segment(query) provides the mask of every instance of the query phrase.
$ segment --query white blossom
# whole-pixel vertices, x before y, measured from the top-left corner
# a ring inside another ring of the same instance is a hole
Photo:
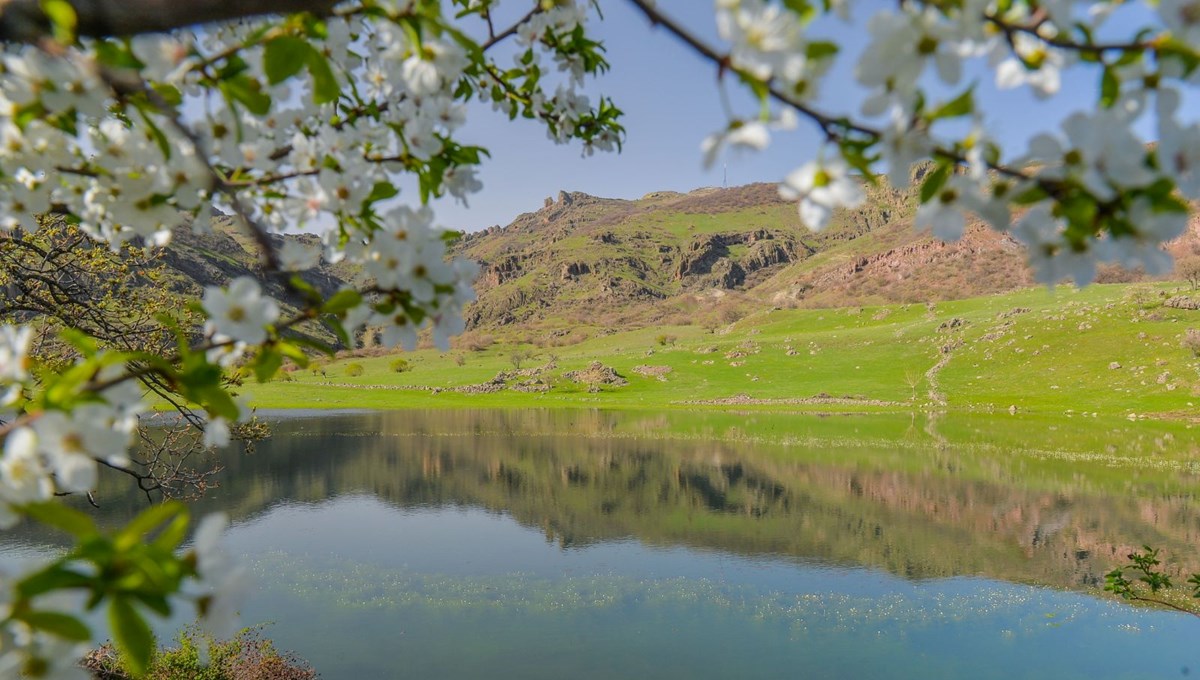
[[[861,204],[865,197],[858,182],[849,175],[849,167],[843,160],[838,158],[828,161],[811,161],[789,174],[779,188],[780,196],[786,200],[799,202],[799,211],[801,219],[808,228],[818,231],[824,228],[836,208],[854,208]]]
[[[1062,77],[1061,73],[1067,64],[1067,55],[1062,51],[1049,46],[1041,40],[1023,33],[1014,35],[1015,55],[1009,52],[1006,44],[997,43],[993,50],[992,60],[995,62],[997,86],[1001,89],[1010,89],[1026,85],[1030,86],[1038,97],[1044,99],[1057,94],[1061,87]]]
[[[10,432],[4,442],[3,455],[0,459],[0,505],[25,503],[49,499],[53,495],[54,489],[49,470],[44,464],[38,449],[37,436],[32,428],[22,427]],[[16,522],[16,515],[5,507],[0,513],[0,528],[9,528]]]
[[[238,610],[249,586],[249,576],[244,567],[235,563],[224,544],[224,535],[229,525],[228,517],[223,513],[213,513],[204,517],[197,525],[192,550],[196,563],[196,569],[200,578],[198,598],[202,603],[201,625],[216,639],[226,639],[236,632],[239,617]]]
[[[791,109],[784,109],[778,117],[769,120],[733,121],[722,131],[709,136],[702,142],[703,165],[706,169],[712,166],[723,149],[727,147],[735,150],[746,149],[757,151],[765,149],[770,141],[770,130],[793,130],[798,123],[796,115]]]
[[[1182,43],[1194,46],[1200,43],[1200,0],[1159,0],[1158,5],[1158,12],[1168,30]]]
[[[217,447],[223,447],[229,444],[231,435],[228,423],[224,418],[219,417],[215,417],[208,420],[204,425],[203,444],[204,448]]]
[[[13,402],[19,395],[20,383],[29,378],[28,372],[30,361],[28,354],[33,332],[30,326],[0,325],[0,406],[5,406]],[[4,389],[7,384],[8,389]]]
[[[250,277],[237,277],[225,290],[214,286],[207,287],[201,303],[208,315],[207,327],[216,337],[232,339],[250,344],[259,344],[267,339],[266,326],[275,322],[279,316],[279,306],[272,298],[263,295],[259,284]]]
[[[961,175],[952,175],[940,190],[928,201],[920,205],[915,216],[915,225],[917,229],[929,228],[936,238],[946,241],[956,241],[962,237],[965,226],[965,212],[968,208],[970,195],[977,191],[976,184],[966,177]]]
[[[806,54],[803,28],[796,14],[779,4],[755,0],[742,0],[730,2],[717,2],[717,28],[722,39],[732,43],[730,58],[734,66],[763,81],[777,79],[786,84],[793,85],[805,79],[810,69]]]

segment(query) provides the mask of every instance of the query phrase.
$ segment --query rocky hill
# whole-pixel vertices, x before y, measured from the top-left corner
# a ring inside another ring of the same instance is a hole
[[[199,300],[206,286],[223,285],[240,276],[248,276],[257,280],[264,288],[265,292],[281,302],[284,316],[294,313],[300,301],[297,295],[275,278],[264,276],[255,244],[236,226],[233,217],[218,215],[213,220],[211,232],[195,233],[188,222],[174,228],[172,239],[161,255],[168,270],[168,284],[174,292],[186,298]],[[330,264],[322,259],[318,266],[299,275],[324,295],[331,295],[339,288],[352,280],[357,271],[344,264]],[[340,345],[334,333],[320,324],[309,322],[298,327],[299,332],[334,346]],[[319,237],[311,234],[271,235],[277,243],[289,240],[296,240],[315,248],[319,246]]]
[[[824,307],[949,300],[1009,291],[1033,284],[1020,244],[979,224],[971,224],[960,242],[945,244],[913,229],[916,195],[883,186],[868,188],[868,199],[860,209],[838,211],[827,230],[815,234],[801,224],[795,206],[780,199],[773,183],[723,189],[705,188],[686,193],[654,192],[636,200],[607,199],[566,190],[547,200],[540,210],[519,216],[512,224],[469,234],[457,245],[457,253],[480,262],[483,271],[476,287],[480,299],[467,310],[469,328],[492,329],[508,326],[562,328],[580,325],[620,328],[658,323],[716,323],[766,306]],[[1187,237],[1171,246],[1177,255],[1200,252],[1200,238],[1194,223]],[[1102,281],[1136,281],[1138,274],[1105,269]]]

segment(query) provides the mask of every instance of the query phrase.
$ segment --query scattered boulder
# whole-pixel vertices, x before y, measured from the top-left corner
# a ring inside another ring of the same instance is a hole
[[[628,381],[611,367],[605,365],[598,361],[593,361],[589,366],[581,370],[565,372],[563,377],[574,382],[596,386],[601,385],[620,387],[628,385]]]
[[[940,324],[937,329],[940,332],[942,332],[960,328],[967,326],[970,322],[964,319],[957,317],[955,317]]]
[[[1168,307],[1187,310],[1200,310],[1200,298],[1195,298],[1181,295],[1168,298],[1163,304]]]
[[[1111,370],[1117,370],[1122,368],[1122,365],[1118,362],[1114,361],[1109,364],[1108,367]]]

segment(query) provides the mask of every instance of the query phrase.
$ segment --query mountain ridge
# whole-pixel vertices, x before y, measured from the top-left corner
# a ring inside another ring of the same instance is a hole
[[[638,199],[603,198],[576,191],[561,191],[537,210],[520,215],[509,224],[465,235],[453,252],[479,262],[482,274],[476,284],[479,300],[465,310],[469,329],[493,329],[514,326],[561,328],[581,324],[629,328],[688,319],[710,324],[765,307],[832,307],[943,301],[1012,291],[1034,285],[1022,246],[1010,237],[971,220],[961,240],[947,244],[913,228],[917,201],[914,181],[908,190],[896,190],[884,184],[865,187],[867,199],[859,209],[836,211],[828,228],[818,233],[804,227],[793,204],[779,198],[775,185],[763,183],[727,188],[706,187],[688,192],[651,192]],[[1200,254],[1200,238],[1194,218],[1186,235],[1169,246],[1175,255]],[[1100,281],[1137,281],[1145,276],[1104,267]]]

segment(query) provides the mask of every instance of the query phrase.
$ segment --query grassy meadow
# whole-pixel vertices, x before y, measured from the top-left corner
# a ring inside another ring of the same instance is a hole
[[[653,327],[623,332],[584,327],[542,336],[470,337],[448,352],[431,349],[391,354],[372,350],[321,362],[266,384],[247,384],[244,390],[252,405],[265,408],[357,408],[570,407],[866,411],[923,409],[986,412],[1018,411],[1083,416],[1171,415],[1188,418],[1200,414],[1200,360],[1181,343],[1187,328],[1200,327],[1200,311],[1166,307],[1163,300],[1181,290],[1174,284],[1098,284],[1082,290],[1034,288],[1010,294],[941,303],[809,310],[778,309],[756,313],[717,329],[688,326]],[[629,382],[621,387],[566,376],[599,361]],[[501,372],[518,372],[485,389],[471,388],[489,383]],[[391,366],[397,357],[407,360],[409,369],[399,373]]]

